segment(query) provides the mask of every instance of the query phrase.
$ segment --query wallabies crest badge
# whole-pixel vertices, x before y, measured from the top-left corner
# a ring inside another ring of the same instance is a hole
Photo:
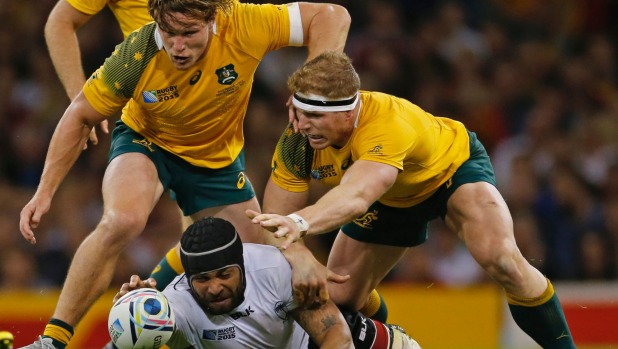
[[[238,75],[238,73],[234,71],[234,66],[233,64],[229,64],[225,66],[220,68],[215,71],[218,77],[218,82],[223,85],[230,85],[237,79]]]

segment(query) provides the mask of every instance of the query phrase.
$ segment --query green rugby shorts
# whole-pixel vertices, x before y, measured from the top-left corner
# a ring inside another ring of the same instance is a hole
[[[185,216],[191,215],[205,208],[232,204],[246,201],[254,197],[255,193],[250,182],[245,175],[245,166],[244,149],[231,164],[226,167],[219,169],[204,168],[193,165],[181,158],[159,147],[125,125],[122,121],[118,121],[112,134],[112,138],[108,161],[124,153],[137,152],[146,155],[154,164],[157,170],[159,178],[165,191],[170,191],[170,195],[177,201]]]
[[[341,229],[348,236],[356,240],[370,243],[394,246],[409,247],[420,245],[427,240],[428,236],[427,226],[430,221],[439,217],[443,219],[446,214],[448,200],[458,187],[466,183],[487,182],[495,186],[496,182],[494,172],[488,154],[474,132],[468,131],[470,142],[470,158],[460,166],[451,179],[445,183],[431,196],[426,200],[414,206],[406,208],[398,208],[387,206],[379,202],[373,203],[364,215],[350,223],[344,225]]]

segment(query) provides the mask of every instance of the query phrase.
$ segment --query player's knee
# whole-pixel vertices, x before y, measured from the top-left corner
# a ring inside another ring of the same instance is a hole
[[[124,246],[135,237],[141,233],[145,227],[147,221],[147,217],[142,217],[138,214],[134,214],[127,212],[106,212],[96,229],[96,234],[104,245],[112,248],[117,245]]]
[[[509,240],[504,240],[497,243],[491,244],[490,247],[486,248],[481,251],[477,250],[473,255],[479,265],[487,271],[492,278],[499,282],[505,281],[514,278],[516,278],[519,273],[519,261],[522,257],[515,243]]]

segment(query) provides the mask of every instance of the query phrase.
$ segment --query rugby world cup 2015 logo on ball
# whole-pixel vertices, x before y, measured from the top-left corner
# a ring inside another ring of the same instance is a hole
[[[160,292],[154,289],[136,289],[122,296],[112,307],[108,319],[108,329],[111,339],[118,349],[154,349],[161,348],[171,338],[175,324],[175,317],[166,297]]]

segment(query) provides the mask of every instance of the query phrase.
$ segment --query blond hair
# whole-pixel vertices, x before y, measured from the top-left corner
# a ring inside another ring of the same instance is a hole
[[[172,15],[174,13],[179,13],[189,18],[193,19],[202,20],[206,22],[213,20],[218,9],[226,15],[231,12],[233,5],[237,0],[148,0],[148,10],[151,16],[161,29],[166,31],[170,31],[170,25],[177,22]]]
[[[307,62],[290,76],[287,82],[289,90],[293,93],[314,94],[333,99],[350,97],[356,93],[360,88],[360,79],[352,64],[351,59],[344,53],[327,51]]]

